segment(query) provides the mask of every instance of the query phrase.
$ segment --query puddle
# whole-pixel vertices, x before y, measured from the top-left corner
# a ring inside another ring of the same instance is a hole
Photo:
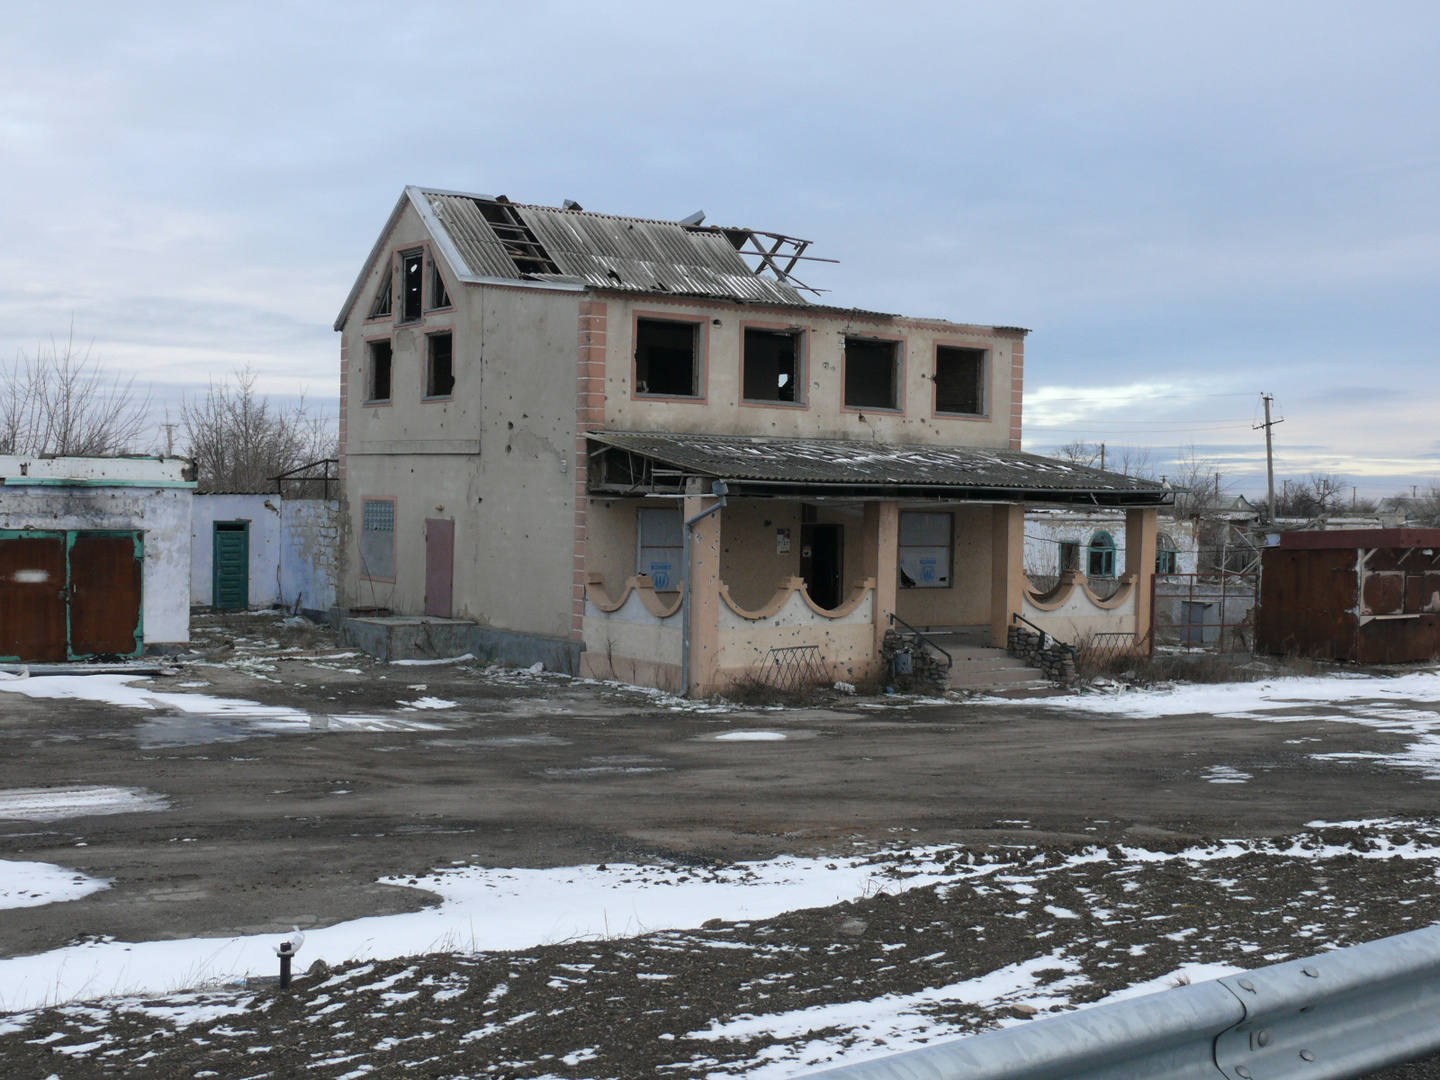
[[[0,790],[0,819],[13,819],[33,821],[51,821],[69,818],[139,812],[156,812],[169,810],[169,802],[164,796],[138,788],[94,786],[78,786],[62,788],[21,788]]]

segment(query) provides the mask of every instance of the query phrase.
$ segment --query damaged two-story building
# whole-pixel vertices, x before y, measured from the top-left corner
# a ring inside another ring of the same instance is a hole
[[[472,652],[702,695],[798,657],[823,677],[863,683],[881,675],[881,644],[893,618],[955,645],[1001,649],[1017,615],[1069,638],[1099,629],[1144,634],[1155,558],[1155,508],[1170,498],[1161,486],[1020,451],[1025,330],[824,306],[807,299],[794,275],[807,243],[755,230],[632,218],[414,187],[402,194],[334,325],[342,334],[341,462],[347,522],[341,605],[425,626],[469,629]],[[1077,571],[1043,596],[1028,585],[1023,559],[1026,505],[1107,507],[1124,511],[1126,545],[1119,591],[1097,599]]]

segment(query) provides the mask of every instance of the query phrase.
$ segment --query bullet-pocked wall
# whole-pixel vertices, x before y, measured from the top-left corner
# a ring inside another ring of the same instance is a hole
[[[578,293],[459,283],[429,245],[429,233],[409,206],[397,220],[344,328],[346,433],[344,446],[346,507],[341,605],[350,608],[381,607],[404,615],[426,610],[427,519],[453,522],[452,615],[495,628],[552,636],[570,636],[574,539],[574,466]],[[432,264],[444,283],[448,305],[433,309],[428,292],[419,318],[402,323],[403,309],[397,299],[388,315],[366,317],[387,278],[395,291],[404,254],[423,252],[427,278]],[[389,505],[373,512],[370,524],[393,524],[393,561],[379,571],[362,563],[366,502]],[[448,338],[449,384],[436,382],[436,338]]]

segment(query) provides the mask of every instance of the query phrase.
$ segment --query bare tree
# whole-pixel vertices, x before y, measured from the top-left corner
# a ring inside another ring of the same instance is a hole
[[[1097,443],[1089,443],[1079,440],[1072,440],[1071,442],[1056,447],[1053,456],[1060,460],[1088,467],[1098,466],[1101,456],[1101,446]]]
[[[1199,520],[1213,513],[1220,508],[1224,494],[1220,474],[1214,461],[1203,457],[1192,446],[1177,453],[1174,475],[1169,478],[1176,492],[1173,516],[1182,519]]]
[[[1108,466],[1109,470],[1140,479],[1153,479],[1155,475],[1151,450],[1147,447],[1120,446],[1113,449],[1109,457]]]
[[[62,344],[54,338],[38,346],[33,356],[21,350],[11,366],[0,370],[0,452],[26,455],[97,456],[132,452],[146,427],[150,396],[136,397],[133,377],[107,376],[98,358],[91,358],[91,345],[77,350],[72,329]]]
[[[303,465],[335,456],[336,441],[324,417],[311,414],[303,398],[289,411],[272,407],[267,397],[255,390],[256,377],[249,368],[235,372],[235,382],[211,383],[204,398],[183,404],[181,422],[190,456],[196,464],[198,485],[200,491],[268,491],[273,477]]]
[[[1340,476],[1317,473],[1304,480],[1284,482],[1277,500],[1277,516],[1305,518],[1315,518],[1327,516],[1345,508],[1343,496],[1348,486]]]

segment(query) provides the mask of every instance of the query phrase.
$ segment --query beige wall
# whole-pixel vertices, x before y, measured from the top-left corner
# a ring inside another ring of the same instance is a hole
[[[455,310],[428,314],[419,326],[397,329],[390,320],[364,321],[382,272],[376,269],[343,330],[348,351],[346,477],[348,524],[342,606],[385,606],[405,615],[424,611],[424,518],[455,519],[454,616],[500,628],[564,637],[570,636],[574,539],[574,454],[579,294],[460,284],[446,280]],[[362,497],[396,498],[396,579],[393,585],[362,581],[355,554]],[[423,332],[434,329],[453,330],[456,382],[453,402],[423,402]],[[365,408],[366,340],[393,333],[395,351],[391,405]],[[414,210],[407,207],[388,240],[389,253],[418,244],[427,236]]]
[[[917,627],[988,624],[991,618],[992,558],[992,515],[990,506],[942,507],[907,505],[903,509],[928,510],[946,510],[954,515],[954,559],[952,567],[952,586],[948,588],[900,588],[897,593],[896,610],[899,617]]]
[[[925,320],[849,317],[811,311],[754,309],[612,296],[607,298],[606,429],[616,430],[861,439],[894,442],[1009,447],[1011,431],[1011,362],[1018,337],[995,333],[992,328]],[[634,318],[637,312],[655,317],[702,318],[703,397],[694,401],[632,398]],[[806,405],[754,405],[741,402],[742,324],[806,328]],[[846,335],[903,337],[903,413],[846,410],[842,406],[843,343]],[[965,419],[935,415],[933,382],[934,352],[937,343],[990,349],[986,419]]]

